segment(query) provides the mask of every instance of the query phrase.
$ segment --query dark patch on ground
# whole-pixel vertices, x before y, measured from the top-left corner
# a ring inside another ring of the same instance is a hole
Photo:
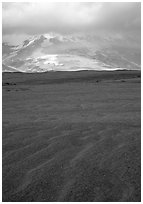
[[[16,85],[16,83],[11,83],[5,82],[7,83],[2,83],[2,86],[8,86],[11,85],[9,86]]]

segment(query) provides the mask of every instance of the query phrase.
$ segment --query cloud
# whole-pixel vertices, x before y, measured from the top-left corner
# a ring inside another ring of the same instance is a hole
[[[92,24],[94,15],[92,14],[98,12],[99,5],[93,6],[95,7],[86,6],[85,4],[79,3],[46,3],[48,4],[42,3],[8,3],[4,3],[3,10],[3,32],[6,33],[12,33],[14,32],[32,34],[36,33],[51,32],[49,31],[63,32],[78,31],[87,27],[91,24]]]
[[[82,32],[91,32],[89,31],[99,32],[100,30],[104,31],[113,32],[133,32],[140,33],[141,25],[141,3],[93,3],[95,2],[87,3],[81,3],[77,2],[69,3],[34,3],[3,3],[3,12],[2,16],[3,30],[3,35],[16,34],[26,34],[30,35],[51,32],[67,33]]]
[[[141,4],[139,3],[104,3],[102,9],[102,11],[103,15],[99,17],[99,21],[98,23],[99,27],[104,27],[104,29],[124,30],[129,30],[140,29],[141,25]]]

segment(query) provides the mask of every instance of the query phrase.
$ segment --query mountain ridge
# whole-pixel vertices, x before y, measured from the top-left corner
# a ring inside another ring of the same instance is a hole
[[[140,54],[140,50],[133,48],[131,52],[130,44],[125,50],[124,47],[123,40],[106,37],[103,38],[98,36],[92,35],[84,35],[86,36],[78,35],[73,36],[71,35],[64,35],[52,33],[46,33],[48,34],[35,35],[25,40],[19,45],[11,45],[5,42],[2,43],[3,61],[3,65],[8,67],[12,67],[17,70],[21,72],[35,72],[58,71],[66,71],[89,70],[109,70],[124,69],[131,70],[135,69],[140,70],[140,63],[137,63]],[[5,71],[5,68],[2,69]]]

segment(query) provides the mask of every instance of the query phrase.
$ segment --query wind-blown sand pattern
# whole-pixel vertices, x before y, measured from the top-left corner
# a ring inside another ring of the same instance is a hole
[[[89,71],[81,72],[55,72],[39,74],[4,73],[3,76],[3,179],[3,201],[57,201],[64,202],[83,201],[81,202],[92,201],[113,202],[120,201],[140,201],[140,156],[141,134],[140,130],[141,122],[140,114],[141,110],[140,75],[140,71],[93,72]]]

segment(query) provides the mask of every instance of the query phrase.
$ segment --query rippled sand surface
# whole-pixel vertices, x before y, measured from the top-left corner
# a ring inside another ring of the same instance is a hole
[[[3,201],[66,201],[83,201],[81,202],[92,201],[113,202],[120,201],[140,201],[140,166],[141,124],[140,110],[141,112],[140,76],[140,72],[130,72],[122,71],[120,72],[93,74],[72,73],[65,77],[64,72],[62,77],[62,73],[51,73],[52,77],[47,74],[43,75],[33,74],[29,75],[16,73],[10,74],[3,74],[3,142]],[[74,78],[78,75],[77,79]]]

